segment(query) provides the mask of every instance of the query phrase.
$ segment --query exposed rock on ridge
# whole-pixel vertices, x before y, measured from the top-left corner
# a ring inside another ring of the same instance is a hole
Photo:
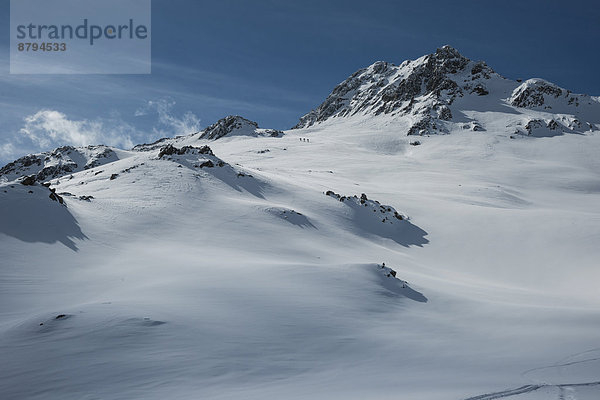
[[[271,129],[260,129],[257,123],[240,116],[228,116],[219,120],[205,129],[200,136],[201,139],[215,140],[231,134],[258,136],[267,136],[276,137],[282,135],[282,131]]]
[[[489,94],[484,81],[496,73],[483,62],[474,62],[461,55],[457,50],[449,46],[444,46],[432,54],[413,61],[406,61],[399,66],[386,62],[379,61],[366,68],[359,70],[337,86],[321,105],[304,116],[294,128],[305,128],[333,117],[344,117],[362,113],[402,115],[418,114],[415,131],[431,129],[432,119],[449,120],[453,117],[449,107],[457,96],[462,96],[466,93],[474,93],[480,96]],[[462,75],[468,75],[469,79],[465,82]]]
[[[78,147],[68,146],[60,147],[50,152],[45,152],[24,156],[6,165],[0,169],[0,177],[10,181],[23,176],[31,176],[38,182],[43,182],[69,174],[89,169],[115,161],[119,158],[116,153],[112,148],[101,145],[97,146]]]

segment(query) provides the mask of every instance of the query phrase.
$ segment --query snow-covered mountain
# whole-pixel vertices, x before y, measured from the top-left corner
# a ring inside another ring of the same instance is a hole
[[[239,135],[254,136],[264,136],[277,137],[284,133],[278,130],[270,129],[263,129],[259,128],[257,123],[244,118],[240,116],[227,116],[206,128],[200,136],[200,138],[214,140],[227,136]]]
[[[36,181],[43,182],[53,179],[99,166],[116,161],[125,156],[126,152],[121,150],[101,145],[97,146],[78,147],[68,146],[60,147],[52,151],[28,155],[20,158],[4,166],[0,170],[0,180],[9,181],[25,176],[35,175]]]
[[[567,133],[581,133],[599,128],[600,118],[600,101],[596,98],[585,95],[574,94],[542,79],[530,79],[522,83],[504,78],[481,61],[471,61],[449,46],[443,46],[434,53],[412,61],[405,61],[399,66],[386,62],[378,62],[356,72],[337,86],[321,105],[302,117],[294,129],[305,128],[337,118],[360,117],[385,114],[396,117],[399,123],[404,123],[407,135],[418,135],[444,133],[459,129],[483,130],[488,128],[486,113],[506,114],[493,116],[495,120],[507,119],[506,133],[545,136]]]
[[[574,94],[542,80],[514,82],[501,77],[483,62],[472,62],[447,46],[434,54],[400,64],[374,63],[337,87],[320,108],[304,116],[299,127],[283,132],[259,129],[257,124],[241,117],[226,117],[204,130],[123,150],[103,146],[67,147],[21,158],[0,169],[0,397],[10,399],[178,399],[199,398],[222,399],[377,399],[470,400],[597,399],[600,392],[600,297],[598,293],[600,246],[600,137],[597,98]]]
[[[161,147],[167,144],[178,145],[194,145],[203,139],[211,140],[215,140],[227,137],[245,136],[252,137],[279,137],[283,135],[283,131],[272,129],[259,128],[257,123],[240,116],[228,116],[221,119],[199,132],[188,135],[171,138],[162,138],[150,144],[141,144],[134,147],[133,150],[142,151],[153,150]]]

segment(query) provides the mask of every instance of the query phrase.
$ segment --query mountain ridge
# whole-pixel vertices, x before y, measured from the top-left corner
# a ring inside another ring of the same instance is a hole
[[[431,54],[413,60],[407,60],[398,65],[383,61],[379,61],[359,70],[335,87],[323,103],[303,116],[292,129],[308,128],[318,124],[338,118],[373,115],[387,115],[408,120],[407,135],[446,133],[450,130],[445,126],[454,122],[462,122],[460,116],[465,108],[457,107],[455,103],[468,100],[472,103],[482,103],[476,98],[493,97],[496,107],[504,105],[547,112],[547,126],[556,128],[561,124],[551,114],[563,114],[574,115],[574,119],[582,119],[580,128],[598,129],[595,125],[600,121],[600,103],[597,98],[577,94],[544,80],[535,78],[523,82],[510,80],[498,74],[483,61],[472,61],[447,44]],[[573,127],[566,123],[564,127],[572,132]],[[482,126],[477,120],[474,126]],[[516,127],[512,133],[518,133]]]
[[[323,103],[303,116],[290,132],[347,119],[360,118],[373,122],[384,115],[397,122],[399,135],[420,135],[443,134],[467,130],[476,131],[498,130],[499,125],[506,136],[512,139],[523,136],[548,137],[570,133],[584,134],[600,129],[600,98],[571,92],[543,79],[535,78],[514,81],[501,76],[483,61],[471,61],[453,47],[447,45],[415,60],[406,60],[398,65],[381,60],[357,71],[335,87]],[[63,146],[50,151],[27,155],[7,164],[0,169],[0,179],[13,180],[23,176],[35,175],[40,182],[67,175],[128,156],[127,152],[113,147],[98,145],[83,147]],[[135,145],[131,151],[152,151],[168,145],[179,146],[196,146],[205,142],[237,137],[282,137],[285,133],[281,130],[260,128],[258,123],[238,115],[228,115],[198,132],[185,135],[162,138],[152,143]],[[494,113],[490,120],[490,112]]]

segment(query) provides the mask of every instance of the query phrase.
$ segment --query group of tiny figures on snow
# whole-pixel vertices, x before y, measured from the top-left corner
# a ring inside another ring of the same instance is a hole
[[[311,141],[307,138],[300,138],[299,137],[300,141],[306,142],[310,142]]]

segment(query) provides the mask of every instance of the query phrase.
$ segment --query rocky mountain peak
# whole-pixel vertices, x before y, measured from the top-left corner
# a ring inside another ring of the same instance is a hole
[[[572,94],[552,83],[538,78],[526,80],[514,90],[509,100],[512,105],[519,107],[539,107],[544,106],[547,102],[548,98],[552,98],[556,99],[565,94],[567,98]],[[575,102],[575,97],[572,97],[571,103]]]
[[[359,70],[335,87],[322,104],[302,117],[294,129],[305,128],[336,118],[359,116],[368,117],[387,115],[401,120],[406,127],[406,135],[418,135],[448,133],[456,128],[481,131],[487,128],[474,117],[472,111],[508,110],[506,106],[524,109],[532,109],[550,114],[543,118],[515,110],[515,114],[523,114],[523,121],[515,122],[514,133],[549,136],[570,132],[582,132],[596,129],[600,106],[598,98],[572,93],[542,79],[529,79],[524,82],[506,79],[498,74],[483,61],[472,61],[450,46],[446,45],[437,49],[434,53],[396,65],[382,61],[378,61],[365,68]]]
[[[259,135],[276,137],[284,134],[280,131],[272,129],[260,129],[257,123],[238,115],[231,115],[217,121],[217,122],[207,127],[200,136],[201,139],[215,140],[223,137],[227,135],[247,135],[254,136]]]
[[[258,124],[255,122],[247,119],[238,115],[230,115],[219,120],[206,128],[201,136],[204,139],[212,139],[212,140],[220,138],[236,130],[254,130],[258,128]]]
[[[454,48],[449,45],[444,45],[436,50],[436,52],[430,56],[440,61],[447,60],[451,60],[470,61],[466,57],[462,56],[458,50]]]
[[[333,117],[342,117],[360,114],[402,114],[407,115],[417,113],[423,114],[423,120],[426,114],[446,120],[452,117],[447,107],[456,96],[462,96],[465,92],[484,96],[488,92],[481,80],[489,79],[495,72],[483,62],[474,62],[463,56],[456,49],[446,45],[436,50],[436,52],[413,61],[405,61],[399,66],[383,61],[379,61],[356,72],[337,86],[321,105],[304,116],[294,128],[305,128]]]

